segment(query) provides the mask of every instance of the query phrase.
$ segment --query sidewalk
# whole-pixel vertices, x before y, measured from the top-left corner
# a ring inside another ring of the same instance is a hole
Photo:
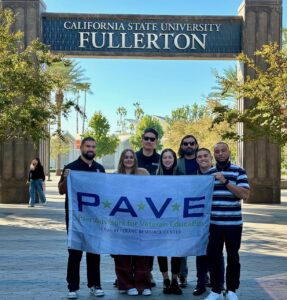
[[[37,206],[29,209],[25,204],[18,205],[0,204],[0,300],[30,300],[34,299],[41,300],[51,300],[66,299],[66,265],[67,261],[66,238],[64,219],[64,198],[58,194],[57,187],[58,178],[52,176],[52,181],[47,183],[47,189],[48,207]],[[244,218],[244,228],[241,255],[242,272],[241,277],[241,286],[237,293],[240,300],[283,300],[287,299],[287,195],[287,190],[282,190],[282,205],[261,205],[243,204]],[[196,297],[191,294],[196,283],[195,270],[195,257],[189,257],[189,285],[184,291],[184,296],[164,295],[162,291],[162,278],[155,260],[153,273],[157,283],[157,287],[153,289],[153,295],[147,298],[151,300],[158,299],[181,300],[194,299],[203,300],[207,294]],[[112,284],[115,278],[113,261],[109,255],[103,255],[101,266],[102,285],[106,295],[103,300],[127,299],[131,297],[125,295],[120,295]],[[90,295],[86,285],[86,275],[85,260],[83,257],[81,272],[81,287],[78,300],[97,299]],[[142,299],[147,297],[139,296],[138,298]]]

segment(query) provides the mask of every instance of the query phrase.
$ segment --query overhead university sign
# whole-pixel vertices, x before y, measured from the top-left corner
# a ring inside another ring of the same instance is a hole
[[[42,16],[42,38],[44,43],[50,46],[51,50],[57,52],[63,52],[67,55],[102,56],[173,57],[183,58],[204,57],[209,58],[218,56],[228,58],[237,55],[241,50],[241,37],[242,17],[200,17],[178,16],[154,16],[132,15],[102,15],[66,14],[44,13]]]

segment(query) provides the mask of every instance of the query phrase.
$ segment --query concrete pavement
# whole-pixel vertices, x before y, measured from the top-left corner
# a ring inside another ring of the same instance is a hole
[[[58,194],[57,189],[58,178],[52,176],[52,181],[47,183],[47,189],[48,207],[37,206],[31,209],[25,204],[18,205],[0,204],[0,300],[13,300],[22,299],[27,300],[66,299],[66,264],[67,260],[66,239],[64,220],[64,198]],[[287,300],[287,294],[287,190],[282,190],[282,205],[261,205],[243,204],[244,218],[244,228],[241,255],[242,272],[241,277],[241,286],[237,293],[240,300]],[[188,262],[190,273],[188,279],[189,286],[185,289],[183,296],[166,295],[162,294],[162,279],[156,262],[154,266],[154,276],[157,282],[157,287],[153,289],[153,294],[147,299],[167,299],[171,300],[178,299],[196,299],[201,300],[205,298],[208,293],[197,297],[193,296],[192,292],[196,282],[195,273],[195,257],[189,257]],[[131,297],[125,295],[120,295],[112,284],[115,278],[113,261],[109,255],[103,255],[101,265],[102,285],[106,295],[103,300],[127,299]],[[86,286],[86,271],[84,258],[81,269],[81,286],[78,299],[96,299],[89,292]],[[143,295],[137,298],[145,298]]]

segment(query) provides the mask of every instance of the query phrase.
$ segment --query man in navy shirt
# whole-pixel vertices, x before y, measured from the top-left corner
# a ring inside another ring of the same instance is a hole
[[[79,158],[67,165],[64,169],[60,180],[58,186],[60,194],[66,194],[65,202],[66,224],[67,231],[69,227],[69,217],[67,186],[67,176],[70,170],[93,172],[100,172],[105,173],[105,170],[103,166],[95,161],[94,158],[96,154],[96,141],[91,137],[87,137],[82,140],[80,148],[81,154]],[[77,299],[77,291],[80,287],[80,264],[83,252],[75,249],[68,249],[69,254],[67,272],[67,282],[69,291],[67,295],[67,299]],[[91,294],[97,297],[104,296],[104,292],[101,288],[100,275],[100,255],[91,253],[86,253],[87,271],[87,284],[90,289]]]

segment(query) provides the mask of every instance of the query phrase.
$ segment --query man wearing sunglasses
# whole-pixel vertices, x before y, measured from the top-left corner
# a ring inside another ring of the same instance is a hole
[[[156,152],[157,143],[158,139],[158,132],[153,128],[146,128],[142,136],[142,147],[136,154],[138,162],[138,167],[141,168],[145,168],[150,174],[151,175],[155,175],[159,164],[160,155]],[[156,286],[156,284],[151,273],[150,275],[152,287]],[[153,265],[154,257],[151,257],[150,266],[151,272],[153,268]]]
[[[193,135],[187,135],[182,138],[178,152],[179,158],[177,162],[178,168],[179,173],[185,175],[197,175],[198,170],[199,168],[198,164],[196,160],[196,153],[199,147],[198,143],[196,139]],[[181,265],[179,277],[180,283],[180,287],[184,288],[187,287],[187,278],[188,272],[187,261],[187,257],[183,257],[181,263]]]
[[[150,174],[151,175],[155,175],[158,167],[160,155],[156,152],[157,143],[158,139],[158,132],[153,128],[146,128],[142,136],[142,147],[136,154],[138,162],[138,167],[147,169]]]
[[[196,152],[198,148],[198,143],[196,139],[193,135],[187,135],[182,138],[178,152],[179,157],[178,162],[178,167],[180,172],[186,175],[196,175],[199,167],[196,161]]]

